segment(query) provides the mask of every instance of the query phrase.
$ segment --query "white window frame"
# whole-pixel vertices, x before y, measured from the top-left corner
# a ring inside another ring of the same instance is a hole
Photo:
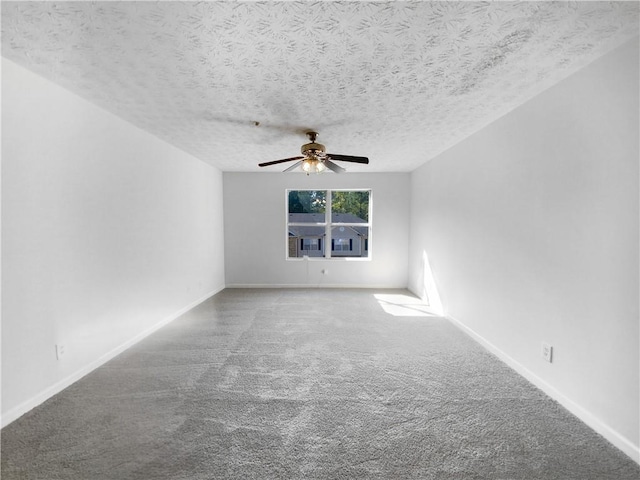
[[[372,223],[373,201],[373,191],[369,188],[344,188],[340,189],[318,188],[293,188],[289,189],[285,189],[285,259],[289,261],[301,261],[306,260],[315,261],[319,260],[346,261],[371,261],[372,257],[372,240],[373,234]],[[365,223],[331,222],[332,214],[331,201],[332,203],[332,192],[342,192],[361,191],[365,191],[369,193],[368,215],[368,221]],[[289,193],[293,191],[326,191],[325,218],[325,222],[289,222]],[[291,226],[316,226],[325,228],[325,236],[323,240],[324,250],[324,256],[318,257],[311,257],[307,256],[299,257],[289,257],[289,234]],[[362,246],[362,251],[367,253],[366,257],[331,256],[331,247],[332,229],[339,226],[352,227],[368,227],[368,233],[367,239],[368,247],[366,250]]]

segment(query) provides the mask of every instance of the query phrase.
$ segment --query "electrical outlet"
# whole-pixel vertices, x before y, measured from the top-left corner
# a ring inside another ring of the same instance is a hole
[[[328,275],[329,273],[330,272],[326,269],[322,269],[321,272],[324,275]]]
[[[545,360],[550,363],[552,362],[553,356],[553,348],[550,344],[544,343],[542,343],[542,355]]]
[[[65,353],[65,346],[60,344],[56,344],[55,346],[56,350],[56,356],[57,360],[60,360],[63,355],[64,357]]]

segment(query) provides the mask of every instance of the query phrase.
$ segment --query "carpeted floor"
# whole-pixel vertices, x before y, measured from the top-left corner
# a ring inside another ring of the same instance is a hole
[[[165,479],[509,479],[616,480],[640,478],[640,467],[446,321],[423,313],[418,305],[407,305],[404,291],[226,289],[2,430],[2,479],[160,480]]]

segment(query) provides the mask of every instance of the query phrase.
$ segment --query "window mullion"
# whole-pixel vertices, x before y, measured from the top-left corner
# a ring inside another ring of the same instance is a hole
[[[332,224],[331,226],[332,218],[332,208],[331,189],[326,191],[325,215],[326,215],[325,219],[326,223],[325,228],[325,245],[331,245],[331,232]],[[325,258],[331,258],[331,248],[325,248]]]

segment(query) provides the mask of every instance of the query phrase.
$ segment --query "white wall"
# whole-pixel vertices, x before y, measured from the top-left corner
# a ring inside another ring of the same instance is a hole
[[[307,176],[301,172],[281,173],[238,173],[224,172],[225,246],[226,283],[228,287],[241,286],[322,286],[387,287],[406,288],[409,215],[408,211],[410,174],[406,173],[378,174],[349,173],[343,174],[326,173]],[[319,188],[372,188],[372,218],[371,261],[349,261],[342,259],[285,260],[286,245],[285,226],[285,189],[313,189]],[[329,275],[321,275],[322,269],[328,269]]]
[[[3,426],[150,331],[224,287],[222,173],[11,62],[2,60],[2,420]],[[54,345],[65,344],[66,354],[57,362]]]
[[[637,39],[592,64],[421,167],[412,174],[410,265],[410,288],[417,293],[424,292],[423,256],[427,256],[447,314],[637,461],[639,437],[639,199],[638,44]],[[554,345],[553,364],[546,363],[540,355],[542,341]]]

